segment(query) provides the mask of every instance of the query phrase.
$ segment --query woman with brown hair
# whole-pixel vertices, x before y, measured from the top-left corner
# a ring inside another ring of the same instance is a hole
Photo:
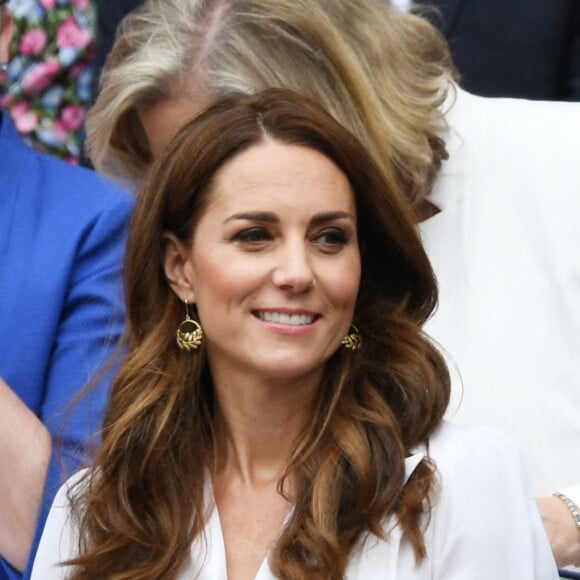
[[[184,122],[210,102],[233,90],[249,94],[271,87],[289,88],[316,101],[358,138],[373,156],[393,190],[401,191],[416,211],[421,236],[439,283],[439,307],[426,328],[448,354],[453,368],[451,401],[447,416],[462,425],[491,425],[508,431],[522,451],[556,557],[561,565],[580,561],[580,505],[580,462],[575,461],[580,443],[580,386],[577,360],[580,349],[580,264],[576,250],[580,245],[580,165],[578,159],[580,104],[476,97],[455,84],[448,47],[438,32],[418,15],[393,11],[386,0],[147,0],[122,23],[102,79],[102,91],[88,119],[88,142],[94,166],[126,181],[139,182],[154,159]]]
[[[537,512],[522,477],[517,455],[501,435],[465,432],[442,422],[449,396],[449,377],[443,358],[420,328],[437,304],[436,281],[415,229],[411,211],[356,139],[312,102],[287,91],[272,89],[253,97],[231,96],[213,105],[183,129],[154,166],[138,198],[127,250],[128,353],[113,389],[103,428],[103,444],[94,466],[69,482],[56,499],[35,562],[32,578],[362,578],[556,578],[556,568]]]

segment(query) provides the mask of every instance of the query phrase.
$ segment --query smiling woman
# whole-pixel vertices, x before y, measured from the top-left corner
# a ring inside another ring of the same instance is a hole
[[[312,102],[287,91],[272,89],[253,97],[232,96],[216,103],[184,127],[155,164],[138,198],[127,253],[127,288],[130,342],[126,361],[114,385],[103,429],[103,444],[94,466],[67,483],[55,501],[33,569],[33,579],[79,578],[183,579],[200,578],[380,578],[399,579],[512,577],[517,569],[527,578],[549,579],[555,570],[549,547],[520,472],[517,455],[500,435],[468,434],[441,422],[449,399],[449,378],[443,359],[420,329],[437,302],[436,283],[402,194],[388,189],[382,173],[356,139]],[[191,352],[174,339],[187,327],[203,343]]]
[[[244,382],[258,384],[266,377],[269,384],[273,379],[301,377],[302,387],[313,391],[320,382],[325,363],[336,350],[352,321],[360,275],[360,258],[356,232],[356,206],[348,180],[333,162],[313,149],[269,139],[242,152],[224,164],[214,176],[207,207],[197,223],[191,242],[184,243],[172,233],[167,234],[165,270],[174,292],[184,301],[195,302],[207,341],[207,353],[215,385],[238,383],[244,374]]]

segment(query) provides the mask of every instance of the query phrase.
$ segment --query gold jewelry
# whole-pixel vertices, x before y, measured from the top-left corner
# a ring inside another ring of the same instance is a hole
[[[185,351],[197,350],[203,341],[204,333],[202,327],[197,321],[192,319],[189,314],[188,302],[185,299],[186,316],[179,326],[176,333],[176,340],[178,348]]]
[[[362,345],[362,337],[358,329],[355,325],[351,325],[349,332],[342,340],[341,343],[345,348],[352,350],[359,350]]]

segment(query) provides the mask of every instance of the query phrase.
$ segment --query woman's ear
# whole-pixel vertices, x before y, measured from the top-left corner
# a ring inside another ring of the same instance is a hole
[[[164,261],[163,265],[166,278],[174,293],[178,296],[181,301],[186,301],[191,304],[195,302],[195,270],[192,261],[191,252],[191,248],[186,245],[171,232],[165,232],[164,237],[165,246],[164,253]]]

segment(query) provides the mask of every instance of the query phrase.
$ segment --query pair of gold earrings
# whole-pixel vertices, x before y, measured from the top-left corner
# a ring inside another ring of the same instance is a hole
[[[184,320],[179,324],[176,334],[176,341],[179,349],[185,351],[197,350],[201,345],[203,340],[204,334],[202,327],[196,320],[192,319],[189,313],[189,308],[187,300],[185,300],[186,315]],[[349,333],[342,339],[341,343],[345,348],[355,351],[360,349],[362,345],[362,337],[357,327],[352,324]]]

